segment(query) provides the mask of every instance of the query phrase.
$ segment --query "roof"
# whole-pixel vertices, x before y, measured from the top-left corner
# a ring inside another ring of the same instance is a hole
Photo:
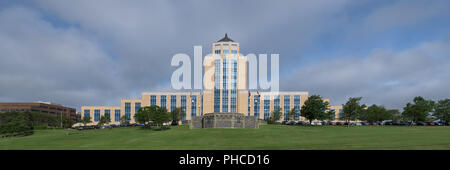
[[[224,38],[221,39],[217,42],[235,42],[229,38],[228,39],[227,33],[226,33]]]

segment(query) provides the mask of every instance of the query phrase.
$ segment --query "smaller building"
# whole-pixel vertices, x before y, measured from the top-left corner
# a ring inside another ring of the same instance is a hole
[[[245,116],[244,114],[238,113],[232,113],[229,112],[225,113],[211,113],[205,114],[202,116],[193,117],[191,121],[190,122],[190,127],[191,129],[196,128],[259,128],[259,120],[257,117],[253,116]]]
[[[81,116],[76,114],[76,109],[74,108],[66,107],[59,104],[52,103],[48,102],[27,102],[23,103],[17,102],[13,102],[9,103],[0,103],[0,113],[12,111],[27,111],[34,112],[45,113],[52,116],[59,116],[64,115],[70,117],[72,120],[79,121],[81,117],[79,117]]]

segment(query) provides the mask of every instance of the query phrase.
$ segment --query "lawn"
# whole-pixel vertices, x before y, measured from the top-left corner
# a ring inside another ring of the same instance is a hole
[[[263,125],[258,129],[191,129],[187,126],[172,127],[165,131],[144,130],[137,127],[133,127],[79,131],[75,130],[35,130],[35,134],[26,137],[0,138],[0,149],[4,150],[11,149],[42,149],[46,150],[71,149],[117,149],[121,150],[126,149],[150,150],[155,149],[161,150],[176,149],[192,149],[247,150],[292,150],[315,149],[331,149],[335,150],[352,149],[450,149],[450,127],[422,127],[368,126],[348,127],[324,126],[312,127],[277,125]]]

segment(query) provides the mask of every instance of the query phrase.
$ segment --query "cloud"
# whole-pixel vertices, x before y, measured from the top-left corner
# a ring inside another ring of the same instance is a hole
[[[110,59],[103,51],[95,40],[93,40],[74,29],[59,29],[55,28],[49,23],[43,20],[39,14],[32,10],[20,7],[15,7],[4,10],[0,12],[0,52],[1,59],[0,66],[0,92],[2,101],[35,101],[40,100],[49,101],[57,101],[73,107],[78,106],[83,103],[98,102],[100,98],[92,97],[96,95],[103,96],[109,96],[108,92],[116,89],[115,80],[111,73],[114,73],[115,66]]]
[[[170,75],[176,68],[170,67],[171,56],[178,53],[186,53],[193,57],[193,45],[203,45],[203,54],[211,53],[211,44],[221,38],[225,32],[241,44],[241,53],[280,53],[281,72],[288,75],[292,71],[296,73],[294,78],[284,77],[287,83],[281,83],[285,88],[308,91],[330,97],[338,104],[342,103],[346,97],[353,95],[364,95],[367,101],[390,105],[390,101],[375,96],[386,92],[385,96],[398,95],[407,99],[414,90],[421,89],[425,96],[448,96],[446,89],[440,89],[446,80],[437,79],[434,73],[446,78],[447,69],[441,68],[438,73],[435,67],[444,64],[439,57],[448,57],[445,51],[447,44],[439,39],[426,43],[413,41],[412,45],[418,45],[405,50],[378,48],[370,40],[383,36],[386,30],[398,30],[416,26],[436,18],[445,19],[448,15],[444,8],[449,1],[433,1],[433,3],[424,3],[420,1],[397,1],[393,2],[336,0],[332,1],[192,1],[188,2],[170,1],[138,1],[98,0],[58,1],[38,0],[26,4],[6,5],[0,8],[0,79],[0,101],[24,101],[49,100],[74,107],[87,104],[100,105],[118,104],[121,98],[139,97],[142,91],[164,89],[170,89]],[[373,51],[370,55],[360,55],[359,50]],[[381,44],[389,43],[391,39],[383,39]],[[427,87],[433,87],[437,91],[426,91]],[[427,28],[424,32],[435,31]],[[340,51],[348,51],[344,56]],[[423,81],[417,77],[424,78],[429,81]]]
[[[298,69],[291,75],[282,78],[286,83],[281,85],[288,89],[293,89],[297,88],[306,89],[312,94],[319,94],[325,97],[330,97],[332,104],[337,105],[344,104],[349,97],[356,97],[363,96],[363,103],[384,105],[390,108],[401,108],[415,96],[423,96],[430,99],[441,99],[450,97],[450,89],[447,87],[450,83],[450,54],[450,43],[446,42],[426,42],[412,48],[397,52],[388,51],[380,49],[373,50],[371,54],[365,57],[348,57],[340,58]]]

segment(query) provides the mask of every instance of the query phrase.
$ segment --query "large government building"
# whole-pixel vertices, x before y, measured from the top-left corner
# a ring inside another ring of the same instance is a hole
[[[122,99],[119,106],[81,106],[82,117],[86,116],[90,116],[92,120],[92,124],[96,124],[102,115],[109,115],[113,124],[119,124],[121,116],[126,116],[130,118],[130,123],[135,123],[134,115],[140,107],[155,105],[167,108],[168,112],[179,107],[185,111],[185,115],[182,115],[182,121],[191,120],[192,117],[201,116],[206,113],[221,112],[221,113],[232,112],[242,113],[249,116],[255,116],[261,119],[269,118],[272,111],[279,108],[284,114],[281,115],[281,120],[286,120],[286,112],[295,107],[298,111],[308,97],[308,92],[304,91],[281,91],[277,93],[252,91],[247,89],[247,69],[248,65],[246,56],[239,55],[239,43],[232,40],[227,35],[212,45],[212,55],[205,57],[205,61],[211,61],[211,64],[205,66],[203,69],[212,71],[213,88],[196,91],[172,91],[168,92],[156,91],[143,92],[141,98],[135,99]],[[335,118],[338,119],[339,115],[342,111],[342,106],[330,106],[336,113]],[[299,115],[294,116],[295,121],[306,120]]]

